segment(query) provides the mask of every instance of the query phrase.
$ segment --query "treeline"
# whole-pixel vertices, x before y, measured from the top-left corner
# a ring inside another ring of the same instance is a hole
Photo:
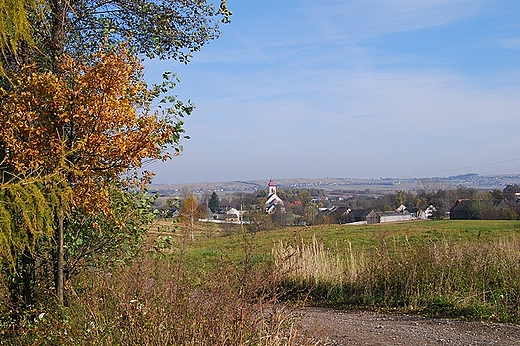
[[[476,219],[518,219],[520,214],[520,204],[515,194],[520,192],[520,187],[516,185],[508,185],[503,189],[483,190],[461,186],[453,186],[425,180],[419,183],[415,190],[398,190],[386,193],[376,193],[370,190],[358,191],[351,191],[346,196],[344,192],[333,191],[328,192],[323,189],[289,188],[278,188],[277,195],[285,202],[277,207],[277,212],[272,215],[265,215],[265,203],[267,199],[267,189],[258,191],[254,193],[239,193],[218,197],[216,192],[199,197],[199,204],[204,205],[211,205],[212,212],[224,212],[231,207],[244,212],[244,220],[257,224],[247,226],[254,229],[267,229],[281,226],[298,225],[330,224],[339,222],[338,213],[333,212],[338,209],[390,211],[394,211],[403,205],[409,210],[416,210],[423,211],[432,205],[434,211],[430,218],[435,219],[449,218],[452,207],[460,200],[466,200],[467,218]]]

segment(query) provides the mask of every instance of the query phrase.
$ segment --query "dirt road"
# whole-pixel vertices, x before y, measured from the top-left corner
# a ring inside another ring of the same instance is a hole
[[[452,345],[456,346],[477,345],[520,345],[520,326],[516,325],[479,322],[471,322],[448,319],[435,319],[418,316],[399,315],[356,311],[340,311],[322,308],[306,308],[304,313],[303,324],[306,329],[316,331],[325,345],[386,345],[416,346],[429,345]]]

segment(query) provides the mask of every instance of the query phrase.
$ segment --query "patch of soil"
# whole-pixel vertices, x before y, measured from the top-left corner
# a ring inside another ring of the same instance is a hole
[[[473,345],[477,346],[486,345],[520,345],[520,325],[483,322],[472,322],[450,319],[430,318],[413,315],[390,314],[359,311],[342,311],[324,308],[306,308],[303,312],[302,326],[307,330],[320,336],[322,345],[386,345],[416,346],[429,345],[449,345],[462,346]]]

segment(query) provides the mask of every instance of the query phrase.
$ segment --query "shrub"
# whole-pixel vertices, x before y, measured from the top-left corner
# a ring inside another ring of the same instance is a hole
[[[53,306],[39,306],[34,317],[29,318],[23,329],[15,330],[3,329],[0,344],[19,345],[35,344],[44,345],[218,345],[304,345],[310,340],[300,328],[289,307],[279,303],[277,295],[277,279],[267,267],[245,264],[239,267],[230,262],[223,262],[217,269],[206,272],[202,270],[187,270],[183,263],[170,257],[151,258],[147,255],[129,267],[122,267],[112,272],[104,272],[98,269],[85,272],[76,281],[75,294],[70,306],[61,310]]]

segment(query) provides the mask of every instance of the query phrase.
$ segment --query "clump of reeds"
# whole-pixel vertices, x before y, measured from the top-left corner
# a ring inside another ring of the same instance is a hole
[[[274,266],[276,271],[283,274],[287,278],[300,283],[312,283],[316,285],[326,284],[341,285],[346,282],[351,282],[356,279],[361,270],[364,268],[364,256],[360,253],[355,255],[350,242],[343,253],[339,253],[337,245],[335,249],[325,249],[324,245],[313,236],[310,243],[307,243],[302,239],[299,245],[293,246],[286,244],[281,241],[273,246],[272,253],[274,260]]]

